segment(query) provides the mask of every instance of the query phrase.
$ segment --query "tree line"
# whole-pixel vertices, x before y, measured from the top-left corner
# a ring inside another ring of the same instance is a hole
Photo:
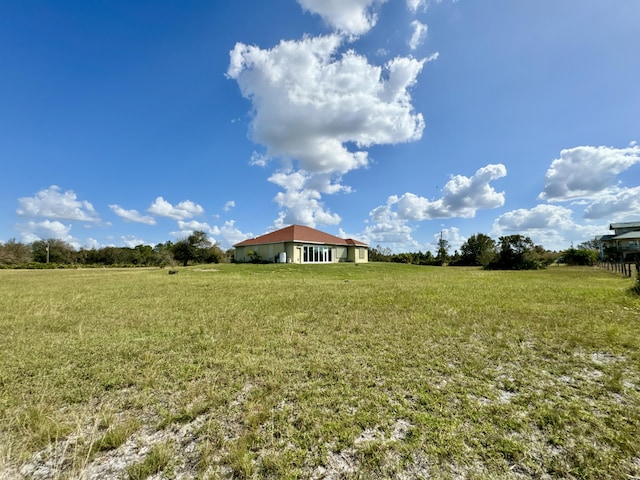
[[[554,262],[565,263],[571,265],[593,265],[597,262],[598,256],[596,246],[593,241],[584,242],[576,249],[572,247],[566,251],[560,252],[550,251],[539,245],[534,244],[530,237],[517,234],[499,237],[497,242],[486,234],[479,233],[469,237],[461,247],[452,254],[449,253],[450,245],[447,240],[441,238],[438,242],[437,250],[435,256],[431,252],[403,253],[393,254],[390,249],[378,246],[369,250],[369,260],[374,261],[407,263],[421,265],[480,266],[486,269],[515,270],[523,270],[544,268]]]
[[[175,242],[168,241],[155,246],[141,245],[133,247],[104,247],[97,249],[76,249],[68,243],[58,239],[39,240],[27,245],[12,239],[0,245],[0,268],[54,268],[59,266],[165,266],[228,262],[233,260],[233,249],[223,251],[217,243],[211,241],[203,231],[194,231],[191,235]],[[394,262],[421,265],[478,266],[488,269],[522,270],[543,268],[556,261],[572,265],[594,265],[598,258],[594,241],[582,243],[577,249],[571,248],[563,252],[553,252],[533,243],[530,238],[522,235],[501,236],[497,242],[487,235],[479,233],[469,237],[462,246],[451,255],[449,241],[440,238],[435,256],[430,251],[420,252],[392,253],[390,249],[379,246],[369,249],[369,260],[375,262]]]
[[[67,242],[57,239],[40,240],[27,244],[12,239],[5,243],[0,244],[0,267],[9,268],[53,268],[62,266],[166,266],[224,262],[230,260],[232,252],[222,250],[217,243],[211,241],[203,231],[194,231],[191,235],[175,242],[168,241],[155,246],[145,245],[138,245],[132,248],[108,246],[96,249],[76,249]]]

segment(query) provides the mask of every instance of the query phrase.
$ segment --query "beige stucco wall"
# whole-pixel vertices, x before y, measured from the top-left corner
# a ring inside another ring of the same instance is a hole
[[[348,260],[352,262],[361,263],[368,263],[368,247],[349,247],[349,253]]]
[[[247,253],[251,251],[256,252],[261,261],[274,262],[276,257],[282,252],[286,252],[287,263],[303,263],[303,244],[289,242],[285,243],[281,243],[250,246],[236,247],[234,255],[235,261],[240,262],[250,262],[251,258]],[[332,263],[344,262],[349,261],[349,262],[364,263],[368,262],[368,251],[367,247],[356,247],[332,246]]]

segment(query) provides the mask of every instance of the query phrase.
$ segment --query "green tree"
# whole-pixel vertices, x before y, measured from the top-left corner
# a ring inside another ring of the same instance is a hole
[[[32,243],[31,246],[33,259],[35,262],[46,263],[48,259],[49,263],[61,264],[72,264],[75,260],[75,250],[70,244],[58,239],[48,239],[46,240],[39,240]]]
[[[215,246],[208,238],[205,232],[201,231],[195,231],[185,239],[180,240],[173,245],[172,250],[174,258],[185,266],[191,261],[198,263],[204,263],[209,259],[216,258],[212,253],[211,248]]]
[[[435,259],[437,264],[442,265],[448,262],[449,256],[448,252],[449,248],[449,244],[448,240],[442,238],[442,235],[438,242],[438,246],[437,253]]]
[[[393,255],[391,249],[387,247],[385,248],[379,245],[374,248],[369,248],[369,261],[374,262],[387,262],[391,261],[392,255]]]
[[[156,264],[162,267],[174,264],[174,258],[172,254],[173,247],[173,243],[170,241],[166,241],[168,242],[158,244],[154,247],[155,259]]]
[[[230,248],[225,251],[224,252],[222,259],[222,261],[228,263],[233,261],[234,259],[235,250],[234,248]]]
[[[18,242],[14,239],[11,239],[5,243],[0,244],[0,264],[13,265],[17,265],[29,263],[32,259],[32,250],[28,245]]]
[[[541,245],[535,245],[533,252],[533,257],[537,259],[541,266],[545,267],[555,262],[562,254],[559,252],[547,250]]]
[[[425,252],[421,260],[421,265],[430,265],[434,263],[435,259],[433,256],[432,252],[428,251],[426,252]]]
[[[410,253],[399,253],[393,256],[393,262],[398,263],[405,263],[410,264],[414,263],[414,254]]]
[[[595,239],[591,239],[586,241],[579,244],[577,248],[581,250],[590,250],[599,251],[599,241]]]
[[[194,250],[192,246],[187,239],[181,239],[176,242],[172,247],[172,251],[173,257],[176,261],[180,262],[186,267],[189,261],[193,260],[195,258],[195,254]]]
[[[204,231],[195,231],[186,239],[189,243],[194,249],[196,257],[196,260],[202,261],[205,258],[207,249],[208,249],[212,246],[212,242],[209,239]]]
[[[148,245],[137,245],[132,253],[132,263],[135,265],[144,265],[146,266],[154,264],[155,254],[152,247]]]
[[[431,252],[427,250],[424,254],[421,250],[414,257],[414,263],[418,264],[419,265],[432,265],[434,262],[434,258]]]
[[[563,253],[562,257],[564,262],[568,265],[579,265],[590,266],[594,265],[597,261],[598,256],[596,251],[589,249],[577,249],[571,248]]]
[[[481,233],[470,236],[465,243],[461,246],[460,253],[460,259],[457,265],[480,266],[486,266],[493,260],[496,254],[496,242],[490,237]]]
[[[203,261],[206,263],[220,263],[225,258],[225,254],[216,243],[204,250]]]
[[[543,268],[544,264],[536,253],[536,247],[530,238],[517,234],[515,235],[503,236],[499,238],[499,251],[496,257],[486,268],[492,269],[515,270],[523,270]]]

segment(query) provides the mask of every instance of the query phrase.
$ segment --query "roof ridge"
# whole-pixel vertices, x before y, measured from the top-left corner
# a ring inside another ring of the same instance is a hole
[[[296,224],[293,224],[260,236],[244,240],[234,245],[235,246],[255,245],[265,243],[299,242],[320,243],[340,245],[348,245],[367,246],[367,244],[353,239],[345,239],[308,226]]]

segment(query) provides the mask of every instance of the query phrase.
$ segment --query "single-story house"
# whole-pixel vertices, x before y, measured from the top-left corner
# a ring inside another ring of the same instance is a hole
[[[234,257],[237,262],[261,261],[287,263],[329,263],[348,262],[363,263],[368,262],[368,244],[352,239],[344,239],[306,226],[296,225],[291,226],[254,238],[245,240],[234,245],[235,251]]]
[[[640,256],[640,222],[627,222],[625,223],[611,223],[609,229],[614,231],[614,235],[605,235],[597,238],[600,249],[600,257],[603,259],[613,254],[623,261],[632,260]]]

